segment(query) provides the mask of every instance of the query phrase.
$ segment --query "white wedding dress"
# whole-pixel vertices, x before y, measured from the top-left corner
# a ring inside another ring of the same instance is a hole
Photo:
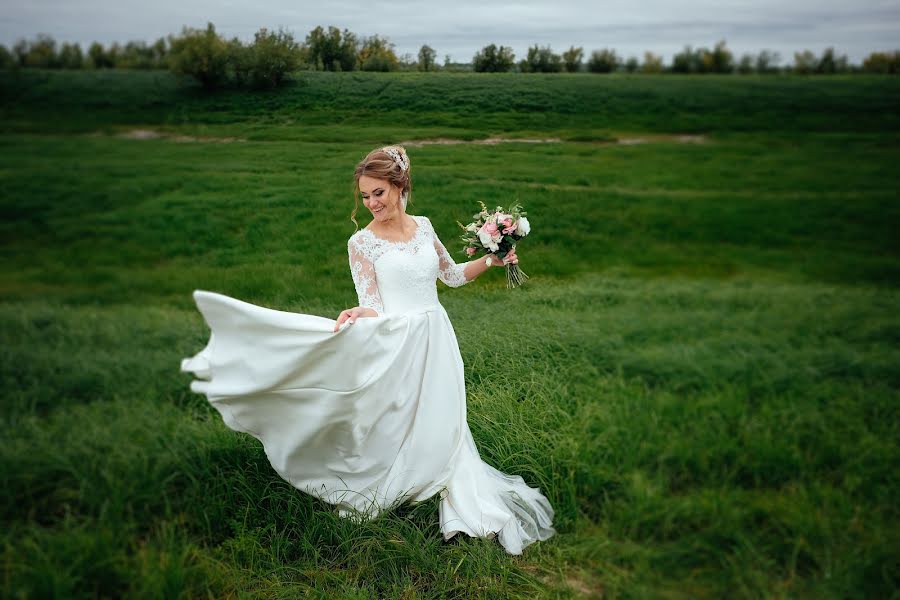
[[[445,540],[460,532],[479,537],[497,537],[508,552],[519,555],[527,544],[553,536],[553,508],[537,488],[529,487],[521,477],[503,474],[481,460],[466,420],[466,397],[463,364],[451,321],[437,297],[436,279],[454,287],[467,283],[462,265],[454,262],[425,217],[414,216],[418,229],[408,242],[389,242],[362,228],[347,241],[351,268],[360,306],[373,308],[379,316],[357,319],[334,333],[335,320],[311,315],[272,310],[214,293],[196,290],[193,296],[212,332],[207,346],[195,356],[183,360],[181,368],[196,375],[190,389],[206,395],[230,428],[257,437],[276,473],[297,488],[336,506],[341,515],[369,518],[404,501],[418,502],[440,493],[439,523]]]

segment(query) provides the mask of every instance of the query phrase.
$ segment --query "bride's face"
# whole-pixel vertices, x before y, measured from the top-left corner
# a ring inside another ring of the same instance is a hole
[[[396,218],[403,210],[400,200],[400,189],[392,184],[387,180],[374,178],[364,175],[359,178],[358,185],[365,206],[372,214],[375,221],[382,222]]]

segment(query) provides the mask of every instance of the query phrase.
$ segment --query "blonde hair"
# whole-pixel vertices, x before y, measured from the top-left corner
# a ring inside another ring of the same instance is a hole
[[[350,219],[355,225],[358,231],[359,225],[355,218],[358,211],[361,197],[359,190],[359,179],[363,176],[367,176],[388,181],[400,189],[401,198],[405,197],[407,202],[411,201],[411,181],[409,168],[404,169],[399,162],[395,161],[386,151],[389,148],[396,150],[405,159],[406,165],[411,164],[404,148],[398,144],[375,149],[369,152],[364,159],[357,164],[354,173],[354,187],[353,191],[355,203]]]

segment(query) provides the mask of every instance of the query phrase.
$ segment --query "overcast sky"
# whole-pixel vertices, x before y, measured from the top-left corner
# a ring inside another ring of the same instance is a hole
[[[711,47],[722,38],[736,55],[767,49],[780,52],[783,64],[792,63],[794,51],[809,49],[818,54],[829,45],[856,64],[871,52],[900,49],[900,0],[688,0],[600,1],[578,0],[532,1],[491,0],[411,1],[349,0],[306,2],[299,0],[195,0],[79,0],[0,0],[0,42],[8,47],[21,38],[33,39],[39,33],[51,34],[57,41],[79,42],[85,47],[95,40],[105,44],[135,40],[149,41],[180,31],[183,26],[202,27],[210,20],[222,35],[249,40],[260,27],[288,29],[300,41],[317,25],[347,28],[361,37],[378,34],[394,43],[397,54],[415,54],[426,43],[436,50],[439,63],[448,53],[454,62],[469,62],[476,51],[489,43],[511,47],[519,60],[532,44],[549,45],[559,54],[571,45],[583,47],[587,56],[593,49],[614,48],[621,57],[642,56],[645,50],[663,55],[667,62],[686,45]]]

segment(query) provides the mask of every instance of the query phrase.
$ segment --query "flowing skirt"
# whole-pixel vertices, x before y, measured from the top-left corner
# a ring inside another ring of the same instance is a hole
[[[482,462],[467,424],[463,365],[454,330],[443,307],[439,303],[399,315],[358,319],[333,333],[335,321],[318,316],[273,310],[214,293],[196,290],[193,297],[211,330],[209,342],[197,355],[182,360],[181,370],[196,375],[190,389],[205,395],[231,429],[257,437],[275,471],[295,487],[337,507],[340,515],[369,518],[404,501],[418,502],[440,493],[440,528],[446,540],[460,531],[474,537],[497,537],[508,552],[518,555],[527,544],[553,536],[553,508],[537,488],[529,487],[521,477],[507,475]]]

